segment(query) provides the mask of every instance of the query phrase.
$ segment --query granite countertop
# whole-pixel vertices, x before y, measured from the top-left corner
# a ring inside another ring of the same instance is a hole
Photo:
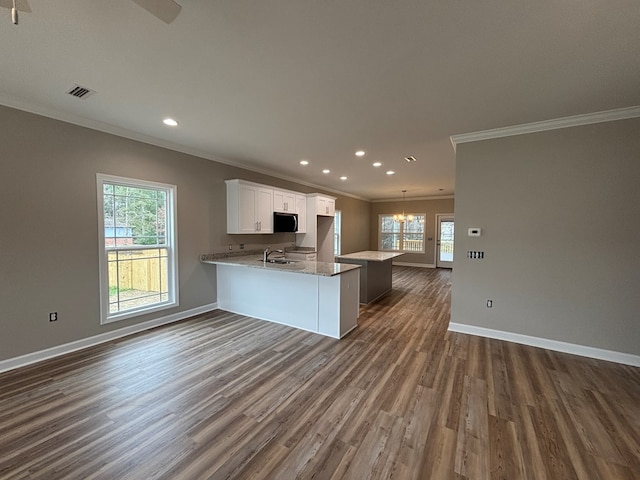
[[[294,261],[288,264],[266,263],[262,262],[262,253],[258,254],[248,252],[247,254],[239,255],[217,254],[205,254],[200,256],[201,263],[226,265],[282,271],[322,276],[332,276],[341,274],[360,267],[359,265],[336,263],[309,261]]]
[[[393,252],[371,251],[362,251],[344,255],[340,255],[337,257],[338,259],[371,261],[377,261],[382,262],[405,254],[401,252]]]

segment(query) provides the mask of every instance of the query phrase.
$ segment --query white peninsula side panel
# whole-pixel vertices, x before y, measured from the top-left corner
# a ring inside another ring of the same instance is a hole
[[[274,322],[336,338],[340,338],[357,326],[357,320],[359,313],[359,271],[355,270],[332,276],[313,275],[270,269],[249,268],[232,265],[217,264],[217,298],[219,309]]]
[[[341,338],[356,327],[359,314],[359,290],[360,281],[359,270],[355,269],[332,277],[319,277],[319,300],[318,323],[318,333],[335,338]],[[336,318],[342,319],[336,323]]]

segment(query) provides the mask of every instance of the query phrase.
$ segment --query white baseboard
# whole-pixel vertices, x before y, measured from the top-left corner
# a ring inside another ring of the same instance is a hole
[[[397,266],[408,266],[412,267],[429,268],[436,268],[434,264],[415,263],[405,262],[398,262],[394,261],[393,260],[392,265]]]
[[[496,339],[537,347],[560,352],[566,353],[623,364],[640,367],[640,356],[636,355],[613,351],[548,339],[481,327],[456,323],[450,323],[448,329],[449,331]]]
[[[144,322],[108,332],[53,347],[24,355],[0,361],[0,373],[79,350],[102,343],[160,326],[175,322],[197,315],[218,309],[217,303],[213,303],[181,312],[180,312]]]

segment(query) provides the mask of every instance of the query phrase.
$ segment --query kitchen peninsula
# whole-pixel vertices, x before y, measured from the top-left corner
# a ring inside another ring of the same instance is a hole
[[[355,265],[309,261],[288,261],[292,263],[264,263],[262,254],[255,253],[231,257],[224,254],[201,255],[201,263],[216,265],[217,287],[217,304],[220,309],[282,324],[336,338],[341,338],[356,327],[359,314],[359,267]]]
[[[361,266],[360,275],[360,302],[364,304],[371,303],[391,291],[392,287],[392,262],[393,258],[403,255],[403,253],[393,252],[369,251],[362,251],[360,252],[337,256],[337,261],[344,264],[353,264]]]

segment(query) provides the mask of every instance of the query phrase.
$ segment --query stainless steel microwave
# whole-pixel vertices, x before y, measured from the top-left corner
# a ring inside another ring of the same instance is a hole
[[[287,213],[275,212],[273,219],[273,229],[274,233],[281,232],[298,232],[298,215],[295,213]]]

